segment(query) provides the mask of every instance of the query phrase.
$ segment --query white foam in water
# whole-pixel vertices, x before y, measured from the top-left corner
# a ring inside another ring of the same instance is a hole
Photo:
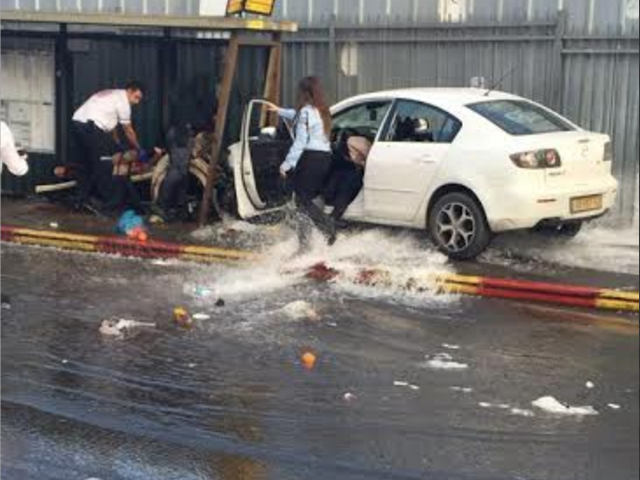
[[[285,306],[282,311],[285,315],[294,320],[308,319],[314,321],[321,319],[318,313],[311,304],[305,301],[295,301]]]
[[[535,269],[535,266],[524,265],[516,259],[510,258],[511,252],[517,252],[519,257],[524,257],[536,261],[550,262],[566,266],[637,275],[640,265],[639,230],[637,225],[631,228],[622,230],[594,224],[586,227],[576,238],[565,243],[557,242],[542,236],[527,234],[505,237],[503,245],[490,250],[483,256],[484,260],[490,263],[502,264],[527,270]]]
[[[591,406],[571,406],[562,403],[552,396],[546,396],[548,397],[543,397],[537,400],[532,403],[533,406],[548,413],[566,416],[596,416],[600,413]]]
[[[382,269],[391,273],[394,285],[404,285],[411,278],[426,278],[438,272],[449,272],[447,258],[407,235],[383,233],[374,229],[363,232],[341,237],[335,246],[329,248],[319,234],[315,234],[313,245],[307,254],[294,256],[299,246],[295,235],[262,253],[261,258],[246,268],[236,268],[219,274],[212,284],[210,279],[201,286],[211,289],[214,297],[222,298],[244,296],[257,297],[310,281],[304,276],[310,268],[320,262],[341,271],[340,278],[332,283],[333,287],[352,294],[395,299],[413,296],[401,288],[360,286],[354,285],[354,281],[363,269]],[[459,297],[426,293],[412,295],[422,302],[436,302],[449,303]],[[190,279],[191,283],[199,285],[196,280]]]

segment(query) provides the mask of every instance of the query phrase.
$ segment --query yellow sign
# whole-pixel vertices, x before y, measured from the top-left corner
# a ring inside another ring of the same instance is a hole
[[[272,16],[276,0],[228,0],[227,13],[229,15],[239,14],[244,12],[268,16]]]

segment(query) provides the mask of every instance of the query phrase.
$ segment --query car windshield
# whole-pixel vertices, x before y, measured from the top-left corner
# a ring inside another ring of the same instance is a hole
[[[491,101],[467,105],[470,109],[487,119],[511,135],[520,136],[543,134],[559,132],[574,131],[575,129],[571,124],[559,116],[541,107],[529,102],[512,100],[502,100],[498,101]]]

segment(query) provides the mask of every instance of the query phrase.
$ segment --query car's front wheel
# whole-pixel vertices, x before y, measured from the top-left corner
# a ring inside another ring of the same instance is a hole
[[[473,260],[486,250],[492,241],[492,234],[481,205],[473,196],[460,192],[456,192],[445,195],[437,201],[429,213],[428,226],[430,235],[440,251],[455,260]]]

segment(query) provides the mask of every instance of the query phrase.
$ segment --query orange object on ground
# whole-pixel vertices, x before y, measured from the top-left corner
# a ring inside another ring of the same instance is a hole
[[[193,327],[193,320],[191,316],[185,308],[179,307],[174,309],[174,320],[177,325],[182,328],[189,329]]]
[[[305,352],[302,356],[302,363],[304,367],[308,370],[312,370],[314,369],[317,362],[317,357],[314,353],[310,352]]]

